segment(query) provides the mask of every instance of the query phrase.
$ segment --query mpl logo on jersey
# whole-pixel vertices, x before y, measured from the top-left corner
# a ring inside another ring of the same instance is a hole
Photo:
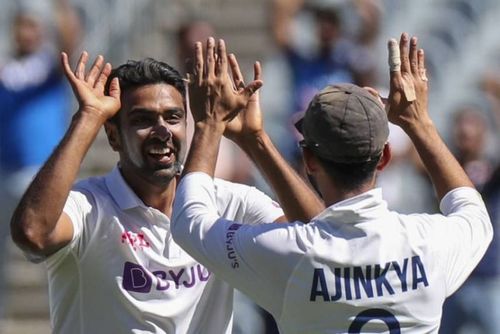
[[[152,272],[140,265],[126,261],[124,267],[122,285],[123,289],[133,292],[144,293],[148,293],[153,289],[160,291],[165,291],[171,289],[191,288],[197,284],[205,282],[210,278],[211,274],[206,268],[199,264],[192,266],[175,270],[158,270]]]
[[[138,248],[142,249],[143,248],[148,248],[150,247],[150,243],[146,240],[145,236],[142,232],[136,233],[130,231],[126,231],[121,234],[121,242],[130,244],[133,247],[134,251]]]

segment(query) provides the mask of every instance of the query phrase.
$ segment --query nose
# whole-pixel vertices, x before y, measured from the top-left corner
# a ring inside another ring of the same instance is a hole
[[[172,135],[167,122],[160,116],[152,131],[152,137],[160,139],[161,141],[165,141],[169,139]]]

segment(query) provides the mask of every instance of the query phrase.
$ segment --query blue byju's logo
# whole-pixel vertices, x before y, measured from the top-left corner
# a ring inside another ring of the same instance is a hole
[[[191,288],[197,283],[206,282],[211,275],[206,268],[199,264],[189,267],[173,270],[164,271],[160,270],[152,272],[137,264],[129,262],[125,262],[124,267],[122,285],[123,289],[134,292],[143,293],[149,293],[153,288],[159,291],[164,291],[170,289]]]

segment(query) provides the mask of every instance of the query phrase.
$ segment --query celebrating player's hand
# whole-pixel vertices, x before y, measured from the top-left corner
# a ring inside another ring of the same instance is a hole
[[[100,54],[95,60],[90,70],[86,72],[86,64],[88,60],[88,53],[83,51],[73,73],[70,67],[67,54],[63,52],[61,55],[61,59],[64,72],[73,89],[75,95],[80,105],[79,111],[91,113],[100,118],[103,122],[112,117],[120,108],[120,89],[118,79],[114,78],[110,84],[109,91],[109,95],[105,95],[104,91],[107,80],[112,68],[110,63],[104,64],[104,59]]]
[[[235,87],[228,73],[228,58],[226,52],[226,47],[223,40],[218,40],[217,53],[215,50],[215,40],[210,37],[207,41],[206,57],[204,61],[202,46],[200,42],[195,43],[195,61],[193,72],[190,76],[189,94],[190,98],[190,105],[195,123],[202,122],[210,122],[224,126],[238,114],[242,109],[246,107],[250,98],[255,91],[262,86],[261,80],[255,80],[245,86]]]
[[[412,37],[410,41],[408,34],[404,33],[401,36],[399,46],[395,39],[391,39],[388,44],[389,53],[390,77],[390,91],[387,103],[389,121],[406,129],[421,125],[430,122],[427,108],[428,102],[428,83],[426,75],[424,53],[423,49],[417,50],[417,37]]]
[[[245,109],[237,114],[235,118],[227,125],[224,135],[237,143],[241,143],[245,139],[259,134],[263,129],[263,124],[262,115],[260,107],[259,92],[257,91],[249,98],[248,103]],[[242,90],[245,86],[244,79],[235,56],[232,54],[228,57],[233,77],[233,82],[236,89]],[[261,81],[261,66],[259,62],[254,63],[254,81]]]

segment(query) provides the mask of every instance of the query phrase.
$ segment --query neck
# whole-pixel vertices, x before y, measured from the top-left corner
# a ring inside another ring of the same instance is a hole
[[[122,176],[133,191],[147,206],[157,209],[169,217],[171,217],[177,182],[177,178],[173,177],[167,185],[155,184],[147,180],[135,177],[126,172],[121,169]]]
[[[322,187],[321,192],[325,201],[326,206],[330,206],[334,204],[350,198],[354,197],[370,190],[375,187],[375,178],[369,182],[367,182],[360,186],[353,189],[346,189],[339,186],[332,182],[329,182],[327,187]]]

